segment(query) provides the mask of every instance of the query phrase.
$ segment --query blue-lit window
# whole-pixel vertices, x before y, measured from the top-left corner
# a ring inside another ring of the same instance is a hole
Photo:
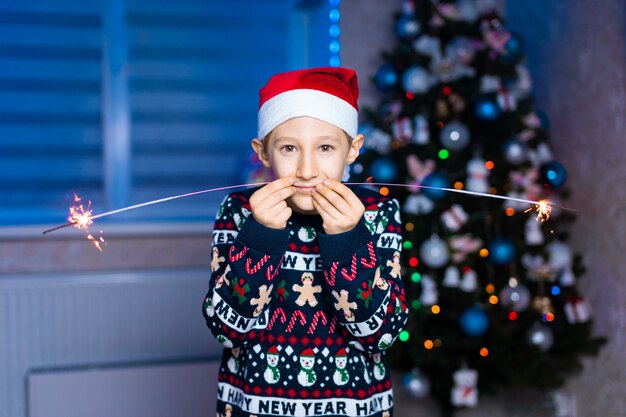
[[[339,1],[250,0],[226,1],[107,0],[99,1],[56,0],[2,0],[0,12],[0,225],[63,223],[74,192],[92,203],[94,214],[153,199],[245,181],[251,149],[249,143],[255,134],[258,90],[273,73],[297,68],[339,64]],[[102,221],[169,220],[211,220],[225,193],[212,193],[121,214]]]

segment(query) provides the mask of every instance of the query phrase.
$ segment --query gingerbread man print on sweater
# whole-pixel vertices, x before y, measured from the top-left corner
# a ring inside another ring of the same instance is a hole
[[[381,277],[378,277],[378,279],[374,281],[375,283],[374,285],[380,289],[380,290],[385,291],[389,288],[389,286],[388,281]]]
[[[357,303],[348,301],[348,297],[349,293],[345,290],[341,290],[339,294],[333,290],[332,293],[337,301],[334,305],[337,310],[342,310],[346,320],[351,322],[355,320],[355,317],[352,310],[357,308]]]
[[[259,298],[253,298],[250,302],[251,305],[257,305],[253,313],[254,317],[256,317],[260,315],[266,305],[271,301],[271,296],[273,287],[273,283],[268,289],[267,285],[263,285],[259,287]]]
[[[226,278],[227,274],[231,271],[230,264],[227,264],[227,265],[222,275],[217,279],[215,287],[218,288],[222,287],[222,286],[225,282],[227,286],[230,286],[230,281]]]
[[[390,271],[390,275],[395,278],[398,278],[400,275],[401,266],[400,265],[400,253],[396,250],[393,255],[393,261],[388,260],[387,262],[387,266],[391,266],[392,270]]]
[[[213,272],[219,269],[221,262],[225,261],[225,257],[223,256],[219,256],[219,251],[217,247],[213,247],[212,252],[211,271]]]
[[[228,404],[226,404],[224,414],[218,414],[218,417],[231,417],[232,415],[232,405]]]
[[[316,306],[318,302],[315,296],[316,293],[320,293],[322,289],[320,285],[313,286],[313,274],[309,272],[304,272],[301,277],[302,285],[295,284],[292,286],[292,290],[299,293],[299,295],[295,303],[300,306],[304,306],[307,302],[312,307]]]

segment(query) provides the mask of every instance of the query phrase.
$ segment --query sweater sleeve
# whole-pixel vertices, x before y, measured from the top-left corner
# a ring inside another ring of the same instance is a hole
[[[387,349],[397,337],[405,325],[408,315],[400,268],[401,244],[401,226],[398,201],[394,199],[378,203],[378,211],[374,214],[366,212],[369,222],[364,216],[353,230],[341,234],[329,235],[320,232],[319,239],[325,282],[335,309],[335,318],[345,329],[354,346],[368,352],[378,352]]]
[[[226,347],[234,347],[243,345],[255,338],[267,327],[270,304],[274,288],[273,280],[278,274],[286,248],[288,239],[288,231],[269,228],[256,221],[247,209],[234,199],[232,194],[223,200],[217,215],[212,238],[212,247],[211,276],[208,290],[203,303],[203,313],[207,324],[214,336]]]

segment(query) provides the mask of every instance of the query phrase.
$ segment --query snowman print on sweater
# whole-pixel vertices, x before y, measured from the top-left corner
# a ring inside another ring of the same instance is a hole
[[[378,222],[375,221],[378,214],[379,207],[375,204],[370,204],[366,209],[364,213],[364,217],[365,223],[371,234],[378,234],[382,233],[385,229],[388,223],[389,219],[383,215]]]
[[[279,353],[276,346],[272,346],[268,351],[266,357],[267,362],[267,366],[264,373],[264,379],[270,384],[274,384],[278,382],[280,378],[280,372],[278,367],[279,359]]]
[[[241,229],[243,223],[249,215],[252,212],[246,208],[242,208],[242,210],[241,214],[239,213],[234,213],[233,218],[238,229]]]
[[[239,370],[239,360],[240,348],[236,347],[231,349],[231,356],[227,361],[227,366],[229,370],[233,373],[237,373]]]
[[[348,372],[346,368],[347,364],[347,360],[346,349],[342,347],[337,353],[335,358],[335,362],[336,368],[333,375],[333,380],[336,385],[344,385],[348,382],[349,378]]]
[[[386,372],[385,366],[382,363],[382,357],[381,353],[377,352],[372,354],[372,358],[374,362],[374,372],[373,374],[375,379],[379,381],[383,380],[385,376]]]
[[[310,347],[300,354],[300,361],[301,369],[298,374],[297,379],[300,384],[306,387],[311,386],[316,383],[317,377],[315,371],[314,372],[315,355],[314,351]]]

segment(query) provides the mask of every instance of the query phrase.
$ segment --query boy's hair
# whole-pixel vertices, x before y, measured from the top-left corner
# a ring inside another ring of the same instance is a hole
[[[339,127],[351,137],[356,137],[358,128],[358,104],[359,88],[356,74],[352,69],[331,67],[321,67],[287,72],[274,75],[259,92],[258,127],[257,138],[264,138],[277,126],[290,119],[303,116],[312,117]]]

